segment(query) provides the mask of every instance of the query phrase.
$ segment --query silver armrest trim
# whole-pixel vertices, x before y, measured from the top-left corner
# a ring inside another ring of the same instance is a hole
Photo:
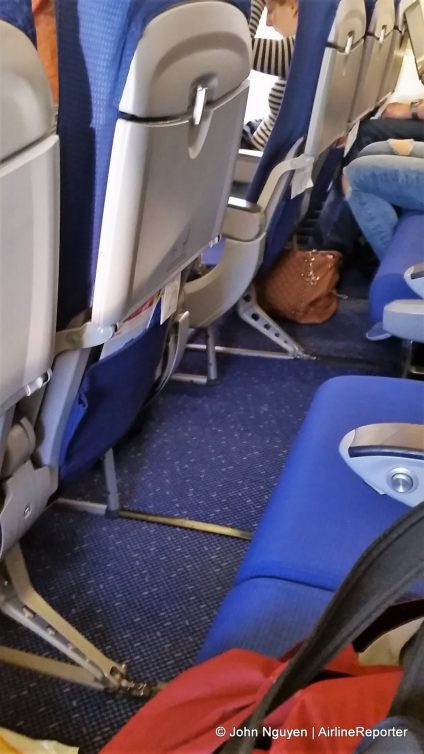
[[[408,268],[404,274],[404,278],[409,287],[419,296],[424,299],[424,263],[420,263],[412,266]]]
[[[364,456],[389,455],[405,458],[417,458],[424,459],[424,425],[408,423],[382,423],[362,426],[354,430],[354,437],[348,449],[349,456],[352,458]]]
[[[383,318],[383,327],[385,331],[402,339],[417,342],[424,342],[424,300],[410,299],[392,301],[384,307]]]
[[[340,443],[339,450],[344,460],[358,476],[378,493],[387,495],[409,506],[418,505],[424,498],[424,424],[402,423],[382,423],[359,427],[347,433]]]

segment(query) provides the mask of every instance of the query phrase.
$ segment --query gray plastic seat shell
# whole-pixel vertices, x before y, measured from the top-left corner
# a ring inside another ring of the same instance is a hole
[[[53,104],[45,74],[34,47],[26,36],[10,24],[0,21],[0,32],[2,83],[0,90],[0,142],[1,148],[0,175],[0,331],[0,413],[15,402],[39,378],[50,368],[52,362],[56,319],[59,231],[59,215],[58,138],[52,132],[54,117]]]
[[[0,138],[0,162],[39,140],[54,130],[54,112],[51,92],[35,48],[23,32],[4,21],[0,21],[1,79]]]
[[[376,107],[379,103],[380,93],[389,55],[392,48],[392,36],[395,24],[394,0],[377,0],[373,15],[367,32],[362,63],[349,121],[354,123]]]
[[[104,209],[91,319],[100,326],[119,322],[184,269],[220,231],[232,180],[248,90],[248,77],[251,67],[251,42],[246,17],[233,6],[214,0],[199,0],[163,12],[148,26],[138,45],[121,101],[120,109],[135,117],[119,119],[116,125]],[[194,123],[193,108],[197,87],[205,87],[205,101],[199,123]]]

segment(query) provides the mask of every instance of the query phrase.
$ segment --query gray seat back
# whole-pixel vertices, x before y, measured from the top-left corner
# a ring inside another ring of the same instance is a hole
[[[393,42],[393,32],[395,24],[395,13],[393,0],[376,0],[375,5],[368,0],[368,6],[371,10],[365,44],[363,57],[355,95],[350,116],[350,122],[354,123],[379,105],[381,88]]]
[[[251,59],[251,42],[245,17],[236,7],[218,0],[198,0],[173,7],[159,15],[149,23],[137,47],[120,103],[121,116],[116,123],[105,201],[92,311],[93,321],[101,325],[119,321],[179,273],[220,230],[232,179],[247,96]]]
[[[424,12],[419,0],[412,2],[408,2],[404,12],[408,31],[416,63],[419,78],[424,84]]]
[[[379,95],[379,101],[382,101],[395,90],[400,75],[405,54],[408,47],[409,39],[409,35],[407,27],[405,12],[408,7],[416,4],[416,0],[399,0],[396,8],[395,25],[393,31],[391,48],[388,59],[388,62]]]
[[[0,21],[1,73],[0,102],[0,243],[1,265],[0,292],[0,361],[2,366],[0,376],[0,413],[16,401],[16,394],[25,394],[26,388],[44,373],[51,365],[56,313],[56,293],[58,246],[58,150],[57,137],[54,133],[54,112],[48,83],[34,47],[23,33],[8,23]]]
[[[24,33],[8,23],[0,21],[0,251],[0,557],[16,542],[43,508],[50,493],[50,475],[42,469],[34,469],[30,460],[35,444],[35,436],[30,421],[16,419],[15,407],[18,401],[40,389],[48,379],[52,362],[56,319],[59,239],[59,216],[58,139],[54,132],[54,110],[48,82],[34,46]]]
[[[316,157],[322,154],[341,136],[347,131],[352,104],[352,93],[356,88],[362,62],[366,29],[366,18],[363,0],[341,0],[324,55],[309,126],[305,152]]]

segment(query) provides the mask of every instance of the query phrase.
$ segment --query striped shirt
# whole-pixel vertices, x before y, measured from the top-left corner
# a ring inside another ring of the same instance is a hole
[[[286,82],[293,53],[295,36],[279,39],[269,39],[255,36],[265,5],[265,0],[252,0],[249,27],[252,39],[253,59],[253,70],[279,77],[271,89],[269,96],[269,104],[270,112],[262,121],[251,137],[252,145],[258,149],[263,150],[274,126],[283,98],[286,86]]]

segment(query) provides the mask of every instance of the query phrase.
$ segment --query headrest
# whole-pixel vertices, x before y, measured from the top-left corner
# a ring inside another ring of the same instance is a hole
[[[180,3],[151,21],[138,45],[132,61],[119,106],[120,112],[143,119],[181,117],[193,109],[193,95],[198,84],[207,88],[206,103],[211,104],[234,92],[250,75],[252,64],[252,44],[246,20],[232,4],[218,0],[209,0],[202,2]],[[164,57],[164,45],[167,53]]]
[[[35,45],[36,37],[33,16],[31,6],[31,0],[0,0],[0,19],[9,23],[24,32],[31,40]]]
[[[52,99],[47,79],[41,62],[34,46],[19,28],[0,19],[0,51],[1,75],[0,98],[0,161],[3,161],[29,147],[50,134],[54,128],[54,112]]]
[[[59,326],[63,326],[74,316],[90,306],[96,270],[98,248],[112,143],[120,102],[134,53],[146,27],[157,15],[176,5],[174,0],[80,0],[76,3],[69,0],[56,0],[58,19],[59,85],[61,93],[59,111],[59,133],[61,141],[61,204],[63,208],[61,220],[61,264],[59,288]],[[239,8],[248,16],[250,8],[249,0],[232,0],[231,4]]]

